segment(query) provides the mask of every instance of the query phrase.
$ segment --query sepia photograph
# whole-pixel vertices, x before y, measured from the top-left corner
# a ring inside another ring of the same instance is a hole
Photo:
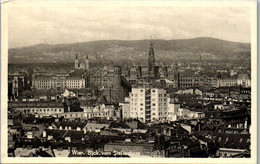
[[[1,162],[8,163],[27,162],[31,163],[56,162],[69,163],[96,162],[106,163],[113,162],[147,162],[210,163],[256,163],[257,127],[257,94],[256,1],[250,1],[165,1],[53,1],[2,1],[1,71]]]

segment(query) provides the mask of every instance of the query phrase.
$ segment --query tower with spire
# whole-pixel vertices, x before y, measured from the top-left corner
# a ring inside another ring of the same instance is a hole
[[[150,46],[150,47],[148,59],[148,70],[150,77],[154,77],[154,73],[156,72],[154,72],[155,64],[155,55],[153,45],[153,43],[151,39]]]
[[[88,56],[87,54],[84,62],[84,60],[82,61],[79,60],[78,55],[76,52],[75,59],[75,69],[78,70],[89,70],[89,61]]]
[[[85,64],[85,69],[88,70],[89,70],[89,62],[88,55],[86,55]]]
[[[79,62],[78,57],[76,52],[75,59],[75,69],[79,69]]]

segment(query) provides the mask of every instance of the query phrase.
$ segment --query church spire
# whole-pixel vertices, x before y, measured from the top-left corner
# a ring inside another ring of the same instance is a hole
[[[86,54],[86,61],[88,58],[88,54]]]
[[[150,51],[155,51],[153,49],[153,45],[152,36],[151,36],[150,49]]]
[[[155,66],[155,55],[153,45],[152,39],[150,43],[150,48],[149,52],[148,56],[149,54],[148,59],[148,69],[150,76],[150,77],[154,77],[154,72],[155,74],[154,70]]]
[[[76,59],[78,59],[77,52],[75,58]]]
[[[154,51],[153,48],[153,43],[151,39],[150,46],[150,51],[153,52]]]

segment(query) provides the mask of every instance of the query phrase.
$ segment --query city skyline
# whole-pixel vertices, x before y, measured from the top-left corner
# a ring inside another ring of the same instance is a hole
[[[5,3],[8,9],[8,50],[6,55],[2,56],[5,61],[2,73],[3,116],[2,140],[7,144],[1,148],[3,162],[31,161],[37,158],[45,162],[46,157],[59,160],[59,157],[68,157],[65,162],[74,162],[81,158],[98,161],[125,157],[124,162],[135,161],[136,157],[145,162],[151,162],[158,158],[169,161],[173,159],[177,162],[188,162],[199,163],[202,159],[206,162],[221,161],[225,158],[237,158],[233,162],[243,161],[247,163],[255,161],[256,157],[256,71],[255,53],[254,16],[255,4],[250,2],[232,3],[223,1],[215,2],[196,2],[192,3],[157,1],[152,3],[147,1],[82,1],[77,3],[70,1],[48,2],[35,1],[11,2]]]

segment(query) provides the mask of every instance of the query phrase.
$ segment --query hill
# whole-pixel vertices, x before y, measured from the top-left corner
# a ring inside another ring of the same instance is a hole
[[[90,60],[113,61],[113,62],[128,61],[138,61],[140,62],[147,59],[147,55],[149,48],[150,40],[102,40],[100,41],[94,41],[81,43],[63,44],[50,45],[48,44],[40,44],[27,47],[9,49],[9,63],[19,63],[40,62],[38,63],[47,62],[73,62],[76,53],[78,53],[79,58],[83,58],[88,53]],[[156,57],[156,60],[194,60],[199,59],[200,54],[202,54],[202,58],[214,60],[223,59],[250,59],[250,44],[244,43],[233,42],[211,38],[202,37],[204,38],[169,40],[153,40]]]

